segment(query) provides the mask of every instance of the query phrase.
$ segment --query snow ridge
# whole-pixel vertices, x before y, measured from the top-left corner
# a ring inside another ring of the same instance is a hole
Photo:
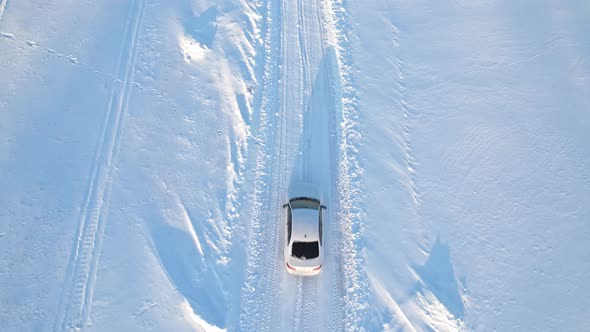
[[[349,37],[345,31],[351,31],[345,4],[342,0],[334,0],[322,3],[322,17],[326,31],[325,40],[327,47],[333,50],[332,75],[341,79],[334,79],[334,91],[337,101],[341,100],[341,104],[337,103],[336,107],[340,122],[340,136],[337,186],[338,190],[338,220],[341,220],[343,248],[343,258],[344,282],[345,294],[344,317],[345,330],[363,330],[363,319],[367,316],[367,298],[369,291],[369,284],[362,252],[365,214],[361,199],[363,195],[361,180],[363,170],[358,159],[360,149],[362,142],[362,130],[358,105],[358,99],[353,76],[354,68],[352,58]]]
[[[254,194],[249,229],[247,249],[245,278],[241,297],[240,328],[247,331],[268,330],[268,326],[258,324],[267,324],[269,311],[259,306],[265,305],[269,306],[273,305],[270,292],[274,291],[269,284],[275,284],[277,277],[274,273],[259,274],[260,267],[264,265],[267,269],[276,269],[272,262],[263,262],[263,256],[275,261],[278,252],[267,253],[267,249],[277,251],[278,243],[267,244],[268,239],[279,239],[277,220],[265,220],[269,213],[265,210],[270,206],[277,206],[271,204],[272,196],[267,190],[272,181],[277,181],[272,176],[272,166],[268,162],[273,162],[267,156],[273,156],[277,152],[274,135],[276,131],[272,124],[277,122],[272,110],[277,109],[278,99],[279,57],[280,53],[279,33],[280,9],[273,1],[267,0],[265,4],[264,23],[264,63],[263,86],[261,87],[259,107],[253,107],[259,110],[259,118],[253,121],[255,135],[252,139],[257,147],[255,154],[256,158],[249,163],[255,162],[254,187]],[[278,190],[273,182],[273,187]]]

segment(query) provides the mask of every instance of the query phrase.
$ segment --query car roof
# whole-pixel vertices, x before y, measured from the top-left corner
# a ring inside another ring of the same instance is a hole
[[[292,236],[293,240],[306,242],[317,241],[319,240],[319,235],[318,222],[319,224],[318,215],[319,211],[316,209],[299,208],[292,210]]]

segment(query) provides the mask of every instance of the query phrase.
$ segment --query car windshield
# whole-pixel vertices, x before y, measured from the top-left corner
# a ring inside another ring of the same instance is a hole
[[[292,250],[292,256],[302,259],[311,259],[315,258],[319,256],[319,246],[318,241],[310,242],[299,242],[297,241],[293,243]]]
[[[290,200],[290,205],[292,209],[303,208],[311,209],[315,209],[318,210],[320,205],[319,201],[315,199],[306,198],[302,197],[303,198],[295,198]]]

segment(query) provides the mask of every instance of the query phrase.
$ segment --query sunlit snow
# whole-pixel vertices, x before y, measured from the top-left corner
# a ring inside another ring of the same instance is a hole
[[[586,1],[528,1],[166,0],[88,1],[0,0],[0,331],[583,331],[590,327],[590,245],[590,44],[588,40],[590,7]],[[291,188],[301,181],[317,185],[327,206],[324,222],[324,264],[318,277],[294,277],[284,270],[282,209]]]

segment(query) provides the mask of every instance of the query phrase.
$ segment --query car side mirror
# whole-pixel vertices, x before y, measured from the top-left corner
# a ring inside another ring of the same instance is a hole
[[[327,207],[323,205],[321,205],[320,208],[323,209],[327,209]]]
[[[284,208],[289,206],[289,204],[287,203],[282,206]]]

